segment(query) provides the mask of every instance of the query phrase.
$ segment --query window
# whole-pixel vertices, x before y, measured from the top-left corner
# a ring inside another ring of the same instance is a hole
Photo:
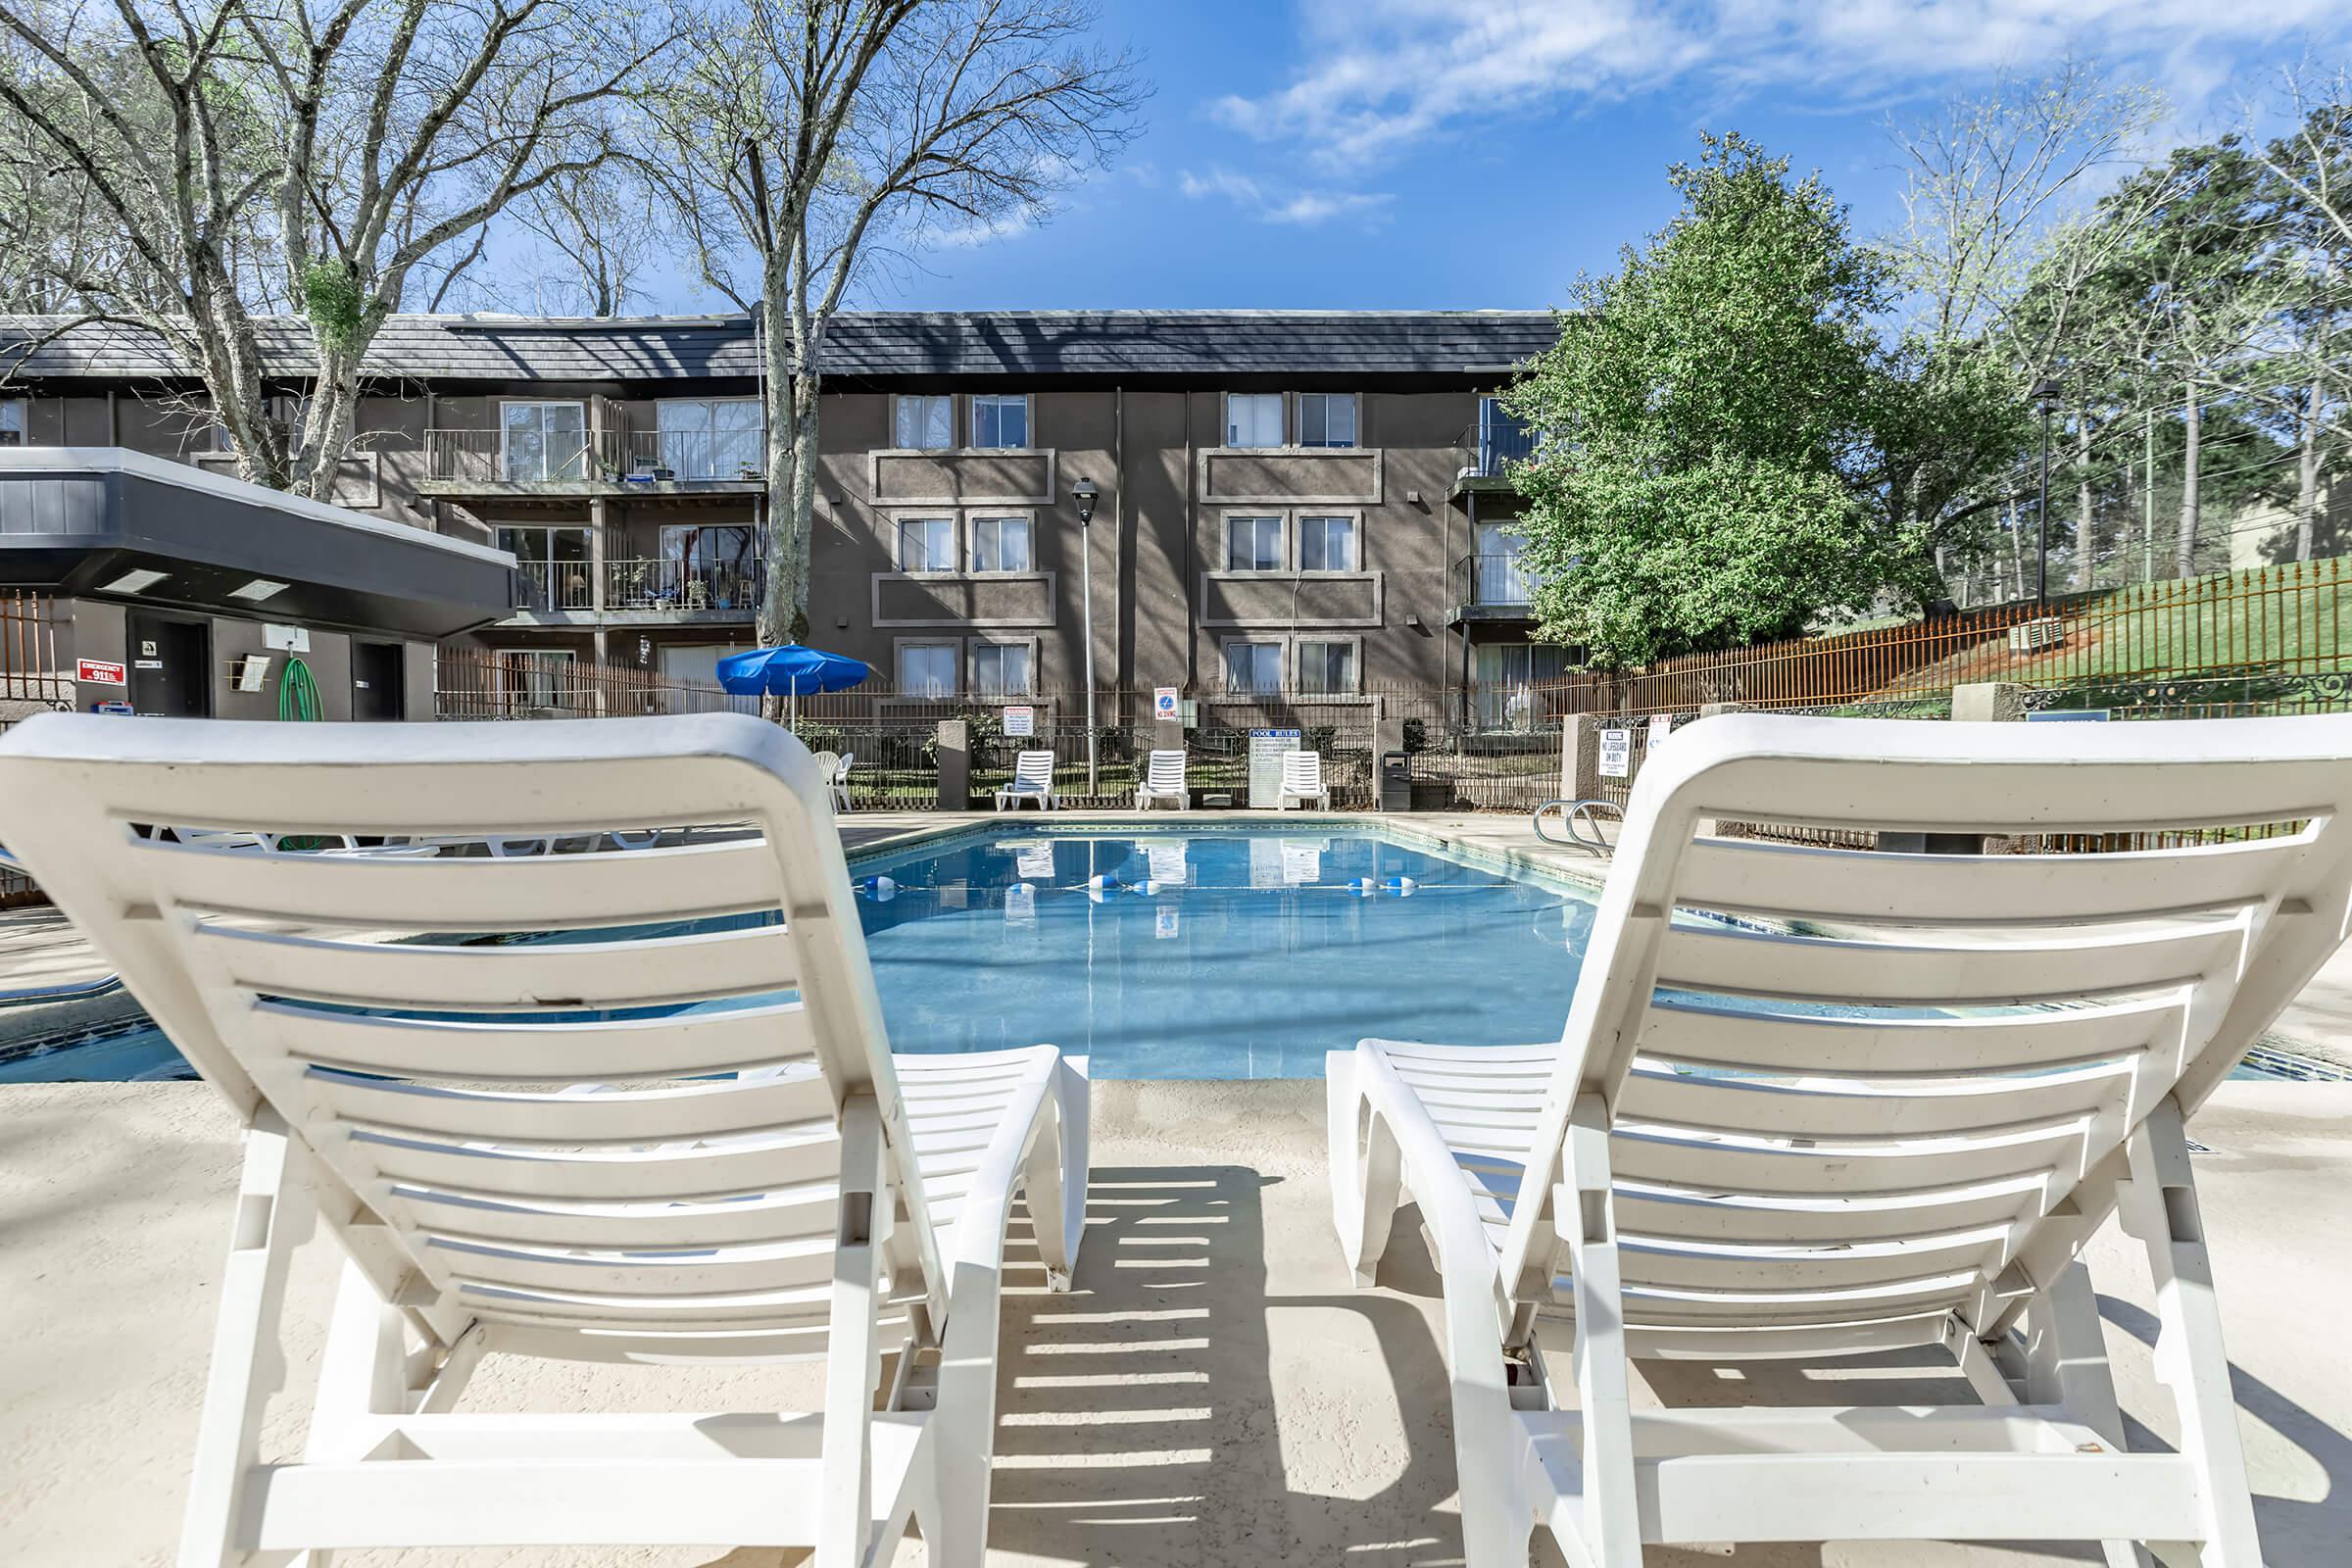
[[[1225,644],[1227,693],[1242,695],[1278,693],[1282,688],[1282,645],[1278,642],[1236,641]]]
[[[1357,402],[1354,394],[1303,393],[1299,395],[1299,445],[1310,448],[1354,448],[1357,444]]]
[[[947,395],[902,395],[895,399],[895,442],[900,449],[939,450],[954,447],[953,400]]]
[[[0,447],[19,447],[26,444],[25,404],[23,398],[0,399]]]
[[[1024,448],[1029,445],[1028,399],[1020,395],[977,395],[972,398],[972,443],[973,447],[996,449]]]
[[[1283,568],[1282,519],[1278,516],[1232,516],[1227,518],[1228,542],[1226,569],[1230,571],[1277,571]]]
[[[1236,448],[1280,447],[1284,442],[1283,396],[1278,393],[1226,395],[1226,446]]]
[[[1299,569],[1303,571],[1354,571],[1359,566],[1356,543],[1356,519],[1349,515],[1302,516],[1299,520]]]
[[[897,564],[902,572],[953,572],[956,567],[953,519],[944,517],[899,519],[897,523]]]
[[[496,695],[508,706],[540,709],[568,707],[571,694],[570,669],[574,655],[568,650],[509,649],[493,650],[493,669]]]
[[[1513,524],[1481,522],[1477,527],[1477,554],[1473,561],[1472,603],[1484,605],[1522,605],[1530,603],[1536,580],[1521,564],[1526,539],[1512,530]]]
[[[1032,569],[1031,521],[1026,516],[977,517],[971,522],[971,570],[978,572],[1024,572]]]
[[[910,644],[900,644],[897,655],[897,682],[901,696],[935,698],[955,695],[956,683],[957,647],[953,643]]]
[[[695,610],[753,608],[757,595],[757,533],[748,525],[694,525],[664,524],[660,533],[661,558],[648,585],[661,608]]]
[[[1488,396],[1480,399],[1478,473],[1485,476],[1500,476],[1508,462],[1528,459],[1533,455],[1534,443],[1531,435],[1517,417],[1504,409],[1497,397]]]
[[[641,469],[656,460],[680,479],[736,479],[746,471],[763,472],[762,414],[759,402],[753,399],[661,400],[657,406],[658,432],[653,452],[646,450],[641,437],[632,438],[631,466]]]
[[[1557,679],[1565,673],[1567,650],[1559,645],[1481,644],[1476,647],[1477,722],[1483,728],[1529,729],[1534,726],[1536,703],[1535,683]]]
[[[576,402],[509,402],[502,406],[502,477],[511,483],[587,478],[588,449],[584,404]]]
[[[1306,692],[1345,693],[1356,690],[1357,644],[1353,641],[1327,641],[1301,640],[1298,644],[1299,680],[1298,689]]]
[[[498,526],[496,547],[514,554],[522,587],[524,607],[532,610],[592,609],[590,531],[586,527],[525,526]]]
[[[977,695],[992,697],[1027,695],[1031,690],[1031,647],[1027,644],[997,644],[981,643],[973,649],[973,689]]]

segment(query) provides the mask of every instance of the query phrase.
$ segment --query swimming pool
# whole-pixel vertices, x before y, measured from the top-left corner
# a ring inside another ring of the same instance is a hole
[[[1439,1042],[1523,1042],[1557,1038],[1572,995],[1594,909],[1592,895],[1568,883],[1410,846],[1375,832],[1254,827],[1108,829],[993,825],[852,859],[864,930],[894,1048],[909,1052],[984,1051],[1047,1041],[1090,1056],[1096,1077],[1224,1079],[1319,1076],[1324,1053],[1369,1034]],[[124,1020],[34,1041],[0,1052],[0,1082],[185,1078],[188,1068],[158,1029]],[[2278,1065],[2326,1066],[2258,1051],[2241,1077],[2310,1076]]]

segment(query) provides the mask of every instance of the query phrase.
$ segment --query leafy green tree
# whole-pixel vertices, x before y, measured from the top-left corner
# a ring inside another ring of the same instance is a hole
[[[1846,215],[1815,176],[1791,183],[1788,164],[1737,134],[1704,137],[1700,160],[1669,172],[1685,205],[1678,217],[1610,277],[1580,279],[1557,346],[1539,358],[1506,401],[1522,420],[1544,435],[1532,462],[1516,470],[1531,564],[1544,578],[1534,598],[1545,636],[1584,647],[1593,664],[1611,666],[1796,633],[1826,612],[1862,610],[1889,586],[1917,578],[1917,541],[1892,515],[1882,425],[1936,422],[1942,391],[1920,382],[1908,404],[1889,393],[1895,377],[1872,324],[1891,304],[1886,263],[1850,239]]]

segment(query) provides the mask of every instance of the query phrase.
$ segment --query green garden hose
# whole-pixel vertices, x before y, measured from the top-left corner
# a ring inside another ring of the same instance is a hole
[[[289,657],[279,687],[279,719],[289,721],[317,721],[322,717],[318,689],[307,665],[300,658]]]

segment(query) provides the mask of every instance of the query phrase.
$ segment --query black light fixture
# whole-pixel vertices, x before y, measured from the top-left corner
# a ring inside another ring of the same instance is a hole
[[[1077,506],[1079,520],[1083,526],[1090,524],[1100,491],[1091,478],[1081,477],[1073,487],[1072,496]]]
[[[2051,419],[2063,395],[2060,383],[2054,378],[2045,377],[2035,383],[2028,396],[2041,414],[2042,423],[2037,511],[2036,587],[2035,603],[2046,604],[2047,528],[2049,486],[2049,454]]]

